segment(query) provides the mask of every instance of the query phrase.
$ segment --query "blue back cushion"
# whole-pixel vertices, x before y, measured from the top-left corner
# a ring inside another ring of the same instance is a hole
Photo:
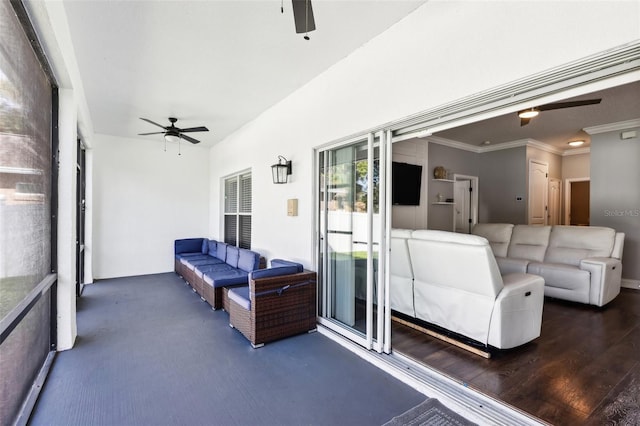
[[[259,254],[255,252],[245,249],[240,248],[239,253],[238,268],[243,270],[247,272],[250,272],[259,267]]]
[[[174,254],[187,253],[193,253],[200,252],[203,240],[202,238],[190,238],[186,239],[179,239],[174,241]]]
[[[226,258],[227,244],[223,242],[218,241],[217,243],[216,256],[214,256],[223,261],[226,261]]]
[[[304,269],[302,264],[282,259],[272,259],[271,262],[271,267],[274,268],[284,266],[294,266],[297,268],[297,272],[303,272]]]
[[[299,272],[297,266],[293,265],[288,266],[284,266],[274,267],[266,269],[260,269],[252,271],[249,275],[249,279],[271,278],[272,277],[278,276],[295,274]]]
[[[209,240],[208,243],[208,255],[214,257],[218,257],[216,256],[217,252],[217,241],[213,240]]]
[[[227,247],[227,251],[226,258],[225,262],[229,265],[235,268],[239,267],[238,266],[239,255],[239,251],[238,247],[237,247],[229,245]]]
[[[208,252],[208,240],[207,238],[203,238],[201,249],[201,251],[203,254],[207,254]]]

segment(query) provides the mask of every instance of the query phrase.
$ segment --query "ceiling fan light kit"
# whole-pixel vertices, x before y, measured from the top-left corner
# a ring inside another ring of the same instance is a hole
[[[165,140],[168,142],[172,143],[176,143],[180,141],[180,137],[176,134],[172,134],[168,132],[164,135]]]
[[[535,108],[531,108],[531,109],[524,110],[519,112],[518,115],[521,118],[529,119],[535,117],[539,115],[539,111]]]

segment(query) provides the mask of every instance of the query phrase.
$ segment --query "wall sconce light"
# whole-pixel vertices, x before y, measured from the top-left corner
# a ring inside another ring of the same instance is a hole
[[[288,179],[288,175],[292,175],[292,162],[283,157],[279,155],[278,158],[278,163],[271,166],[272,170],[273,184],[283,184],[287,183]]]

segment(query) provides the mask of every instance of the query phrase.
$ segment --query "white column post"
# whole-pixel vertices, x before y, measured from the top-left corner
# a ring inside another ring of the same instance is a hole
[[[57,293],[57,351],[71,349],[77,336],[76,313],[76,290],[75,286],[76,264],[76,200],[77,148],[77,111],[73,91],[66,89],[59,89],[59,153],[57,226],[58,230],[57,253],[57,270],[58,274]]]

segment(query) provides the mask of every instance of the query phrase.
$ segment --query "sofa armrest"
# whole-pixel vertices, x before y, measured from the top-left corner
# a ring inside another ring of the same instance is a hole
[[[316,291],[316,272],[305,271],[299,273],[271,276],[257,279],[251,278],[249,282],[251,300],[258,300],[260,297],[273,294],[284,294],[290,288],[294,288],[306,286],[313,289],[314,296]],[[269,271],[268,268],[263,271]]]
[[[544,278],[529,274],[514,273],[503,275],[504,287],[497,297],[493,309],[488,341],[489,345],[502,349],[509,349],[523,344],[539,337],[541,328],[544,296]]]
[[[516,296],[525,295],[524,297],[530,297],[525,293],[535,291],[540,291],[544,292],[544,279],[537,275],[521,273],[511,273],[503,275],[503,281],[504,287],[496,299],[496,301]]]
[[[598,306],[603,306],[612,300],[619,294],[621,281],[622,269],[621,260],[613,258],[595,257],[593,258],[587,258],[580,261],[579,268],[590,273],[590,284],[589,303]]]
[[[317,313],[316,304],[316,272],[304,271],[299,273],[249,280],[249,295],[251,302],[251,315],[253,316],[256,328],[266,327],[277,318],[287,318],[283,323],[290,321],[303,325],[303,329],[307,331],[316,328]]]
[[[624,245],[625,233],[620,232],[616,232],[614,243],[614,248],[613,246],[611,257],[614,258],[621,260],[622,258]]]
[[[496,257],[496,261],[498,265],[501,275],[516,273],[524,274],[527,272],[527,268],[530,261],[525,259],[512,258],[504,257]]]

